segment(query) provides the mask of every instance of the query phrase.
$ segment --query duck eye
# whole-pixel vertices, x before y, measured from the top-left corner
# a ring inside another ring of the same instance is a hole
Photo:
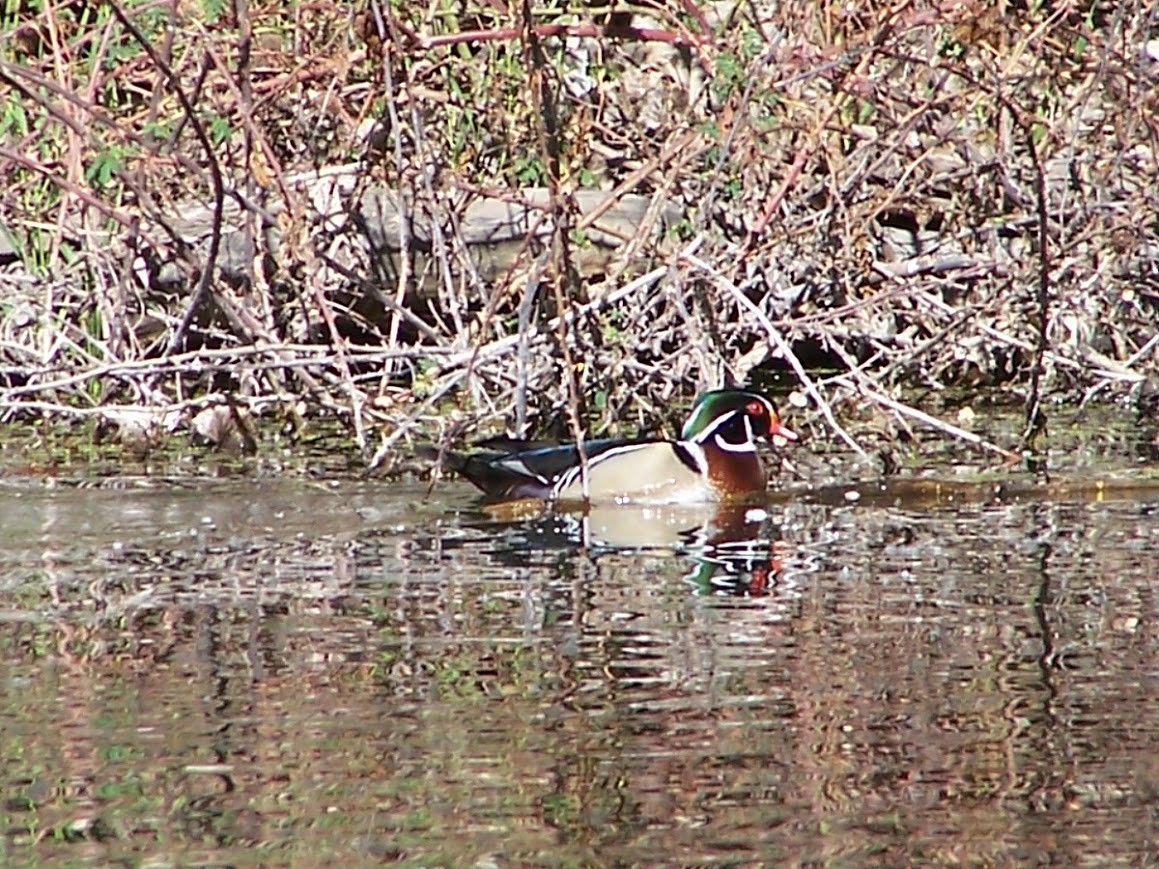
[[[756,400],[752,400],[747,404],[745,409],[747,414],[754,417],[768,416],[768,407],[763,403]]]

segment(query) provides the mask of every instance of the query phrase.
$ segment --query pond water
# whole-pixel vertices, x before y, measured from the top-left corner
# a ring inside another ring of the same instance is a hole
[[[482,512],[465,485],[444,483],[431,498],[421,486],[362,482],[122,480],[95,489],[8,482],[0,487],[1,864],[10,865],[374,865],[927,865],[948,864],[1153,865],[1159,858],[1159,488],[1149,485],[970,486],[919,482],[784,494],[762,508],[710,513],[629,510],[588,516],[495,516]]]

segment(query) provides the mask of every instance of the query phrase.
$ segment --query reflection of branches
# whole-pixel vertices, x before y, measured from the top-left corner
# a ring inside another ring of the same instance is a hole
[[[1038,664],[1043,686],[1046,690],[1043,699],[1043,717],[1049,729],[1055,722],[1054,704],[1058,695],[1054,680],[1053,674],[1058,665],[1054,643],[1054,632],[1049,613],[1055,604],[1049,567],[1052,550],[1050,543],[1039,541],[1038,546],[1038,570],[1040,581],[1033,602],[1033,608],[1042,650],[1038,658]]]

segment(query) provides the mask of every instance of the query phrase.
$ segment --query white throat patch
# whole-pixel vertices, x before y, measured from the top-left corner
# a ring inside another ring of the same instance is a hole
[[[756,446],[751,440],[741,444],[732,444],[722,438],[719,435],[715,437],[715,443],[717,447],[724,451],[732,453],[753,453],[757,452]]]
[[[714,422],[702,436],[699,440],[703,440],[710,434],[716,446],[721,450],[732,453],[755,453],[757,450],[755,442],[755,438],[750,419],[746,413],[742,415],[746,436],[745,442],[739,444],[729,443],[716,431],[737,412],[735,411],[728,414],[724,415]]]

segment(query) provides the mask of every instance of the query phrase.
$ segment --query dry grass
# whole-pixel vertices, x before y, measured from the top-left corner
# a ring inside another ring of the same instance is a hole
[[[496,420],[517,431],[628,428],[672,418],[671,401],[708,386],[785,368],[835,428],[865,402],[914,417],[896,398],[899,387],[1002,386],[1028,404],[1028,441],[1042,397],[1145,397],[1155,386],[1159,297],[1159,20],[1150,4],[828,3],[636,4],[631,15],[598,7],[570,12],[503,2],[369,3],[352,14],[344,4],[114,4],[89,7],[25,0],[0,33],[1,224],[16,240],[20,258],[1,267],[0,412],[9,421],[47,413],[123,420],[134,410],[161,429],[188,425],[198,410],[225,405],[254,414],[332,413],[347,421],[369,461],[389,463],[417,427],[453,435]],[[495,273],[481,268],[460,219],[473,195],[502,192],[516,200],[527,185],[550,189],[543,234],[528,233],[513,258]],[[598,268],[583,259],[599,219],[579,216],[571,195],[579,187],[652,196],[657,208]],[[360,204],[374,184],[403,190],[404,219],[381,239],[366,227]],[[318,191],[317,169],[355,162],[354,183]],[[677,204],[685,219],[663,232],[662,204]]]

